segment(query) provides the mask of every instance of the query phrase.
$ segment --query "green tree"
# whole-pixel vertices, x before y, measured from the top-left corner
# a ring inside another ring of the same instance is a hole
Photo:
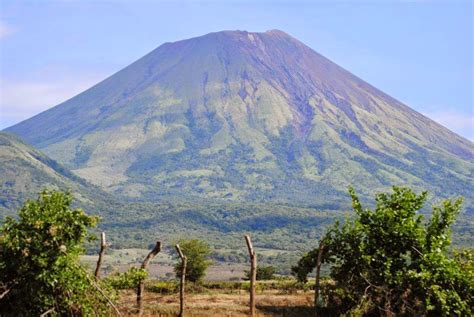
[[[336,294],[339,300],[341,312],[363,315],[384,315],[395,314],[399,316],[472,316],[474,284],[471,275],[461,269],[460,262],[448,256],[447,250],[450,244],[451,227],[460,211],[462,199],[445,200],[438,206],[434,206],[431,219],[426,222],[418,212],[423,206],[427,196],[426,192],[418,195],[408,188],[393,187],[393,193],[376,194],[376,206],[374,210],[363,209],[359,199],[353,189],[349,190],[354,211],[354,218],[341,225],[337,223],[328,231],[321,241],[324,246],[323,262],[331,264],[331,277],[336,285],[330,294]],[[301,259],[298,266],[293,268],[293,272],[303,281],[315,265],[316,249]],[[325,300],[332,302],[331,298]]]
[[[211,250],[209,245],[203,241],[196,239],[187,240],[183,239],[178,242],[184,255],[187,257],[186,280],[193,282],[200,282],[204,278],[207,269],[211,263],[209,259],[210,254]],[[181,261],[178,259],[174,269],[178,278],[181,272]]]
[[[97,222],[97,218],[86,215],[81,209],[71,209],[72,196],[68,193],[45,190],[39,195],[39,199],[27,201],[20,211],[18,219],[7,217],[0,230],[0,284],[6,294],[1,301],[0,315],[35,316],[52,309],[54,315],[77,315],[104,314],[107,310],[106,300],[97,291],[86,271],[79,265],[79,256],[83,251],[83,242],[88,237],[87,229],[93,227]]]

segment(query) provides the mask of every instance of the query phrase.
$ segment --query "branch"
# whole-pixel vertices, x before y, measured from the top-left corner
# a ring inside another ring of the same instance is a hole
[[[99,279],[100,275],[100,270],[102,263],[104,254],[107,247],[105,232],[102,232],[101,237],[101,244],[98,261],[97,262],[95,273],[94,275],[96,279]]]
[[[89,277],[89,273],[80,265],[76,263],[75,264],[76,266],[84,272],[86,277],[93,287],[97,289],[100,293],[107,301],[109,304],[114,310],[116,314],[116,315],[121,317],[122,315],[112,301],[97,284],[96,282]]]
[[[4,285],[2,285],[2,288],[6,288],[6,290],[1,294],[0,295],[0,299],[2,299],[12,290],[13,286],[15,286],[18,282],[18,280],[13,279],[15,280],[11,281],[10,285],[7,286],[8,283]]]
[[[107,301],[114,310],[117,316],[122,316],[119,310],[118,309],[111,300],[96,283],[87,275],[86,276],[87,278],[90,282],[101,294]]]
[[[40,315],[40,317],[44,317],[53,312],[54,310],[54,308],[52,308],[48,310]]]
[[[413,246],[412,245],[412,249],[416,251],[420,256],[424,256],[422,252],[421,252],[416,248]]]
[[[1,299],[8,294],[11,290],[11,288],[10,288],[6,290],[1,294],[0,295],[0,299]]]
[[[359,274],[369,285],[370,286],[376,288],[383,288],[379,286],[377,286],[375,285],[370,282],[366,277],[361,274],[363,273],[359,273]]]

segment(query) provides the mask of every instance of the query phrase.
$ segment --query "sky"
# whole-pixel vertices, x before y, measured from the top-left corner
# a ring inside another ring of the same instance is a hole
[[[474,124],[473,1],[392,1],[388,0],[358,1],[184,1],[64,0],[49,1],[1,0],[0,5],[0,129],[10,126],[58,104],[72,97],[123,68],[162,44],[222,30],[242,30],[258,32],[274,29],[283,30],[369,83],[470,140],[474,140]]]

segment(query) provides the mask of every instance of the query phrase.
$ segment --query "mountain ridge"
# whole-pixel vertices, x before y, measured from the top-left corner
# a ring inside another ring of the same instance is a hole
[[[459,136],[360,79],[281,30],[263,32],[227,31],[211,33],[200,37],[164,44],[125,68],[82,93],[57,106],[7,129],[23,138],[70,168],[78,175],[113,193],[145,200],[184,195],[214,199],[253,200],[278,200],[300,202],[338,201],[348,184],[355,183],[364,194],[383,189],[392,184],[407,184],[432,190],[437,194],[463,194],[472,202],[469,189],[474,185],[473,143]]]

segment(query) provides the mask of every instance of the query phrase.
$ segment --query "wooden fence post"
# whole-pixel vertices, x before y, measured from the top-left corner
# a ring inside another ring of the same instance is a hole
[[[320,242],[318,251],[316,267],[316,271],[315,288],[315,293],[314,304],[316,311],[316,317],[318,314],[318,303],[320,292],[320,271],[322,256],[324,245],[322,242]]]
[[[184,297],[185,291],[185,281],[187,262],[187,257],[183,255],[182,251],[180,248],[179,244],[176,244],[176,249],[178,253],[181,260],[181,266],[180,287],[180,308],[179,317],[184,317],[185,301],[185,295]]]
[[[249,302],[250,308],[250,314],[251,316],[255,316],[256,310],[256,303],[255,305],[256,296],[255,292],[256,288],[256,281],[257,265],[257,261],[256,254],[254,249],[249,235],[245,235],[245,238],[250,258],[251,265],[250,272],[250,304]]]
[[[103,259],[104,254],[107,247],[106,241],[105,232],[102,232],[101,235],[101,243],[98,261],[97,262],[95,273],[94,275],[96,280],[98,280],[100,277],[100,271]]]
[[[141,266],[141,269],[146,270],[150,261],[161,251],[161,242],[157,241],[155,246],[150,252],[144,260]],[[142,297],[143,297],[145,282],[144,280],[141,280],[137,288],[137,297],[138,315],[141,316],[143,312]]]

